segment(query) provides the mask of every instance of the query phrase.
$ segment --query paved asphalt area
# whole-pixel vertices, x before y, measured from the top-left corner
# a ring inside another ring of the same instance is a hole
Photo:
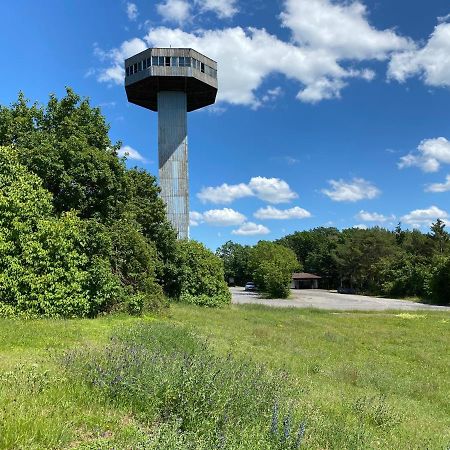
[[[260,298],[258,294],[253,292],[246,292],[243,287],[231,287],[232,304],[259,304],[276,307],[316,308],[320,309],[339,310],[383,311],[384,310],[403,310],[407,311],[420,310],[438,310],[450,312],[450,307],[427,305],[404,300],[380,298],[358,295],[340,294],[333,292],[322,290],[291,290],[291,295],[289,299],[266,299]]]

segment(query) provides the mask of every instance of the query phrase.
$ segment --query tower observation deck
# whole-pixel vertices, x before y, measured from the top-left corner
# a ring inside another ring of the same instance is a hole
[[[177,231],[179,239],[189,238],[189,199],[188,164],[187,113],[215,103],[217,91],[217,63],[209,58],[192,49],[182,48],[150,48],[125,60],[125,85],[128,101],[158,113],[158,142],[159,176],[161,188],[161,196],[167,206],[167,217]]]

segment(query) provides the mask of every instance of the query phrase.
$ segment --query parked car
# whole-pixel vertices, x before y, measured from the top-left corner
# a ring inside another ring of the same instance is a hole
[[[252,282],[247,282],[245,286],[245,291],[256,291],[256,287],[254,283]]]
[[[337,289],[337,292],[341,294],[357,294],[357,293],[356,289],[352,288],[347,288],[341,287]]]

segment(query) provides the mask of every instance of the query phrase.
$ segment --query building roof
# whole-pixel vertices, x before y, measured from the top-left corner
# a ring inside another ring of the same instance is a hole
[[[293,273],[293,274],[292,278],[298,280],[307,280],[316,279],[320,279],[323,278],[314,274],[306,273]]]

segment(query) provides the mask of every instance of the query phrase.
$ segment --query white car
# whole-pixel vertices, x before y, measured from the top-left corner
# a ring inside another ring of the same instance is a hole
[[[245,291],[256,291],[256,287],[254,283],[252,282],[247,282],[245,286]]]

